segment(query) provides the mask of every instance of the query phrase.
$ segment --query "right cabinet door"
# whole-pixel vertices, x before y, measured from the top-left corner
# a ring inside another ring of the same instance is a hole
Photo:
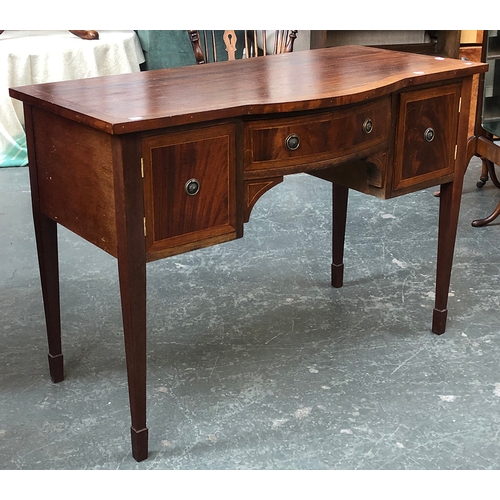
[[[393,190],[411,191],[445,182],[454,172],[461,87],[460,83],[400,93],[400,99],[394,159],[395,161],[394,169]]]

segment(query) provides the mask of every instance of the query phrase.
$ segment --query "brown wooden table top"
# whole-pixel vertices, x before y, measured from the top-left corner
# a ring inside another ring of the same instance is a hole
[[[304,111],[359,102],[395,91],[408,85],[431,83],[487,71],[487,64],[358,46],[343,46],[226,62],[144,72],[33,85],[10,89],[10,96],[112,134],[119,134],[239,116],[271,113]]]

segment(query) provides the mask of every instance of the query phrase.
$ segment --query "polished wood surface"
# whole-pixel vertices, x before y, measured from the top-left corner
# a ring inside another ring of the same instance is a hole
[[[330,164],[335,160],[344,161],[353,154],[358,155],[361,150],[370,150],[389,140],[391,129],[391,99],[388,96],[332,112],[308,114],[293,117],[257,120],[248,123],[245,148],[245,168],[248,178],[254,176],[261,177],[264,170],[270,176],[281,173],[292,173],[296,166],[305,163],[318,163],[326,161]],[[300,146],[296,151],[283,147],[287,137],[293,132],[300,140]],[[366,117],[376,117],[377,122],[370,133],[364,133],[362,124]]]
[[[457,111],[461,93],[461,85],[453,84],[426,91],[406,92],[401,98],[401,111],[398,124],[399,134],[402,139],[396,146],[396,161],[401,163],[401,169],[396,170],[395,189],[402,188],[412,184],[417,177],[421,179],[433,179],[439,176],[453,173],[458,117]],[[419,121],[423,116],[435,135],[428,143],[421,130],[413,125]],[[441,165],[436,166],[436,158],[440,159]]]
[[[339,47],[209,65],[29,86],[10,90],[11,96],[24,101],[33,209],[49,347],[49,369],[55,383],[63,379],[57,249],[57,224],[63,225],[117,258],[118,264],[131,414],[132,455],[137,461],[148,457],[148,431],[146,423],[146,262],[243,237],[243,227],[259,197],[292,173],[306,172],[332,182],[333,214],[331,284],[341,288],[344,274],[343,254],[349,188],[388,199],[441,183],[435,307],[433,311],[432,332],[439,334],[445,332],[448,296],[463,180],[467,164],[467,135],[473,75],[486,70],[484,64],[360,47]]]
[[[199,129],[178,131],[147,137],[143,140],[143,166],[145,201],[145,225],[147,256],[148,261],[154,260],[202,247],[234,239],[242,232],[237,228],[242,225],[237,216],[237,194],[236,127],[231,122]],[[199,185],[199,192],[191,196],[186,194],[186,184],[191,180]],[[172,165],[182,165],[182,168],[172,168]]]
[[[411,85],[438,83],[444,80],[476,74],[478,63],[409,54],[358,46],[347,46],[282,54],[273,56],[154,71],[28,86],[11,90],[11,96],[111,134],[119,134],[188,124],[211,120],[263,114],[308,111],[356,103],[391,93]]]
[[[68,119],[64,119],[39,108],[33,108],[33,120],[37,123],[45,123],[45,127],[38,127],[36,140],[46,146],[37,150],[37,163],[39,171],[44,173],[39,176],[38,187],[42,212],[74,232],[103,249],[112,255],[117,257],[117,242],[114,199],[108,195],[113,189],[111,136]],[[70,168],[58,173],[61,164],[78,165],[78,168]],[[73,186],[82,186],[76,191]],[[77,142],[74,137],[80,137]]]

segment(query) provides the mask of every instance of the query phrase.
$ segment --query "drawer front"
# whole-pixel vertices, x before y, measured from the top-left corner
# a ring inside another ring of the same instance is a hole
[[[245,170],[273,169],[285,166],[310,163],[343,157],[359,152],[362,158],[362,152],[389,139],[391,122],[391,100],[387,97],[343,110],[333,110],[329,112],[281,119],[250,122],[245,123]]]
[[[233,125],[219,125],[198,130],[154,136],[143,139],[143,159],[145,198],[145,216],[146,243],[149,250],[154,252],[183,245],[196,243],[196,247],[206,246],[202,241],[223,236],[226,241],[234,236],[236,224],[235,173],[235,131]]]
[[[395,151],[394,182],[394,190],[409,188],[427,184],[438,183],[441,178],[452,175],[454,171],[458,124],[459,106],[461,87],[459,83],[435,88],[405,92],[401,94]]]

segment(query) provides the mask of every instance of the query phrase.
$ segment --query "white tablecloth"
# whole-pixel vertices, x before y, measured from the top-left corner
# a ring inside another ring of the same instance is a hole
[[[134,31],[99,31],[99,40],[83,40],[67,31],[5,31],[0,36],[0,167],[11,166],[26,166],[27,162],[26,140],[24,130],[24,120],[22,103],[9,97],[8,90],[11,87],[33,84],[134,72],[140,71],[139,65],[145,60],[139,40]]]

